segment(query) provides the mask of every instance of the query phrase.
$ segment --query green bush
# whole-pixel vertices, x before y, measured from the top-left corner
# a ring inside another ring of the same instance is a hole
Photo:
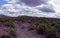
[[[15,30],[10,30],[9,34],[15,38],[17,38],[17,34]]]
[[[37,27],[37,33],[39,34],[43,34],[45,32],[45,28],[44,24],[39,24]]]
[[[56,38],[56,34],[57,30],[52,26],[50,25],[52,24],[48,24],[40,23],[37,28],[37,33],[39,34],[43,34],[47,36],[47,38],[50,38],[48,37],[52,38]]]
[[[13,22],[10,20],[11,21],[7,21],[6,20],[5,25],[9,27],[13,27],[14,28],[15,27]]]

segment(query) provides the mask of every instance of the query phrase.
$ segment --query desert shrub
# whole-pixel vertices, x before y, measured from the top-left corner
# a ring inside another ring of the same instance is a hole
[[[11,37],[7,35],[4,35],[0,37],[1,38],[11,38]]]
[[[0,18],[0,22],[5,22],[11,20],[12,22],[12,19],[8,18]]]
[[[15,30],[11,30],[9,33],[10,35],[16,38],[17,38],[17,34]]]
[[[28,20],[28,23],[31,23],[31,20]]]
[[[57,32],[57,30],[53,28],[48,29],[50,30],[46,30],[46,34],[47,38],[57,38],[56,34]]]
[[[39,24],[37,28],[37,33],[39,34],[43,34],[45,32],[45,28],[44,24]]]
[[[56,35],[57,34],[50,33],[46,35],[46,38],[57,38]]]
[[[5,19],[1,18],[0,17],[0,22],[5,22]]]
[[[56,25],[52,23],[51,26],[55,26]]]
[[[60,34],[60,29],[58,31]]]
[[[29,30],[34,30],[35,28],[33,24],[31,24],[29,28]]]
[[[50,25],[52,24],[48,24],[40,23],[37,28],[37,33],[39,34],[43,34],[47,36],[47,38],[56,38],[56,35],[57,29],[55,29],[55,28]]]
[[[13,21],[7,21],[6,20],[5,25],[9,27],[13,27],[14,28],[15,27]]]

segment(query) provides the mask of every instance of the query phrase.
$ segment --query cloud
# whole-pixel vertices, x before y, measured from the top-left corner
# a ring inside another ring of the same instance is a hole
[[[0,10],[0,14],[3,14],[4,13],[3,10]]]
[[[55,13],[54,7],[52,5],[48,4],[45,4],[41,7],[37,7],[37,9],[43,12],[48,13]]]
[[[58,6],[51,2],[47,2],[46,4],[39,5],[35,7],[31,7],[24,4],[15,3],[19,1],[20,0],[5,0],[8,1],[8,4],[5,4],[0,7],[1,9],[0,10],[0,14],[1,14],[12,17],[16,17],[26,15],[27,16],[40,17],[49,17],[53,18],[53,17],[57,18],[60,17],[60,14],[59,16],[60,12],[59,10],[60,10],[59,6]],[[51,13],[46,13],[49,12]],[[52,5],[53,5],[53,6],[52,7]],[[58,13],[58,11],[59,11],[59,12]],[[53,12],[55,13],[52,13]]]
[[[17,3],[17,5],[9,4],[4,4],[6,5],[2,5],[2,10],[12,12],[19,12],[19,8],[17,7],[19,7]]]
[[[17,0],[4,0],[8,2],[8,3],[12,3],[12,4],[17,2]]]
[[[60,5],[58,4],[57,3],[59,1],[60,1],[60,0],[51,0],[52,1],[47,2],[50,3],[52,5],[53,5],[54,8],[57,13],[60,12]],[[54,1],[55,1],[57,2],[55,3]]]
[[[23,3],[28,6],[37,6],[45,3],[49,0],[19,0],[19,4],[20,2]]]

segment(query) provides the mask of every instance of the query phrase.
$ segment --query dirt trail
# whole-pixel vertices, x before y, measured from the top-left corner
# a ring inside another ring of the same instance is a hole
[[[44,38],[46,37],[42,35],[38,35],[35,30],[31,30],[31,31],[28,30],[30,25],[26,22],[24,23],[23,23],[19,25],[20,24],[15,23],[17,35],[18,38]]]

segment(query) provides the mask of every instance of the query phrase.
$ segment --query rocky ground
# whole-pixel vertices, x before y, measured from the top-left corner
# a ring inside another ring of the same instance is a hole
[[[60,38],[60,19],[54,18],[48,18],[42,17],[44,18],[40,17],[40,18],[35,17],[23,16],[21,17],[12,17],[14,18],[9,17],[3,18],[1,16],[0,21],[0,38]]]

